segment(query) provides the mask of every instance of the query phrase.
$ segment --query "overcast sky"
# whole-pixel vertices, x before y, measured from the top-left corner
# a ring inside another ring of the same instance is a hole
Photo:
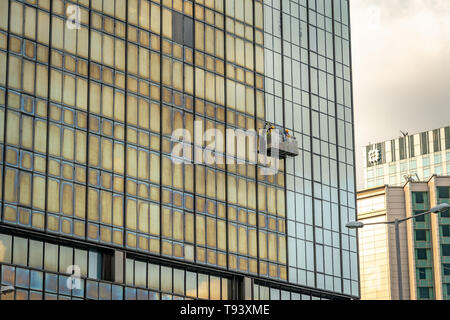
[[[368,144],[388,140],[400,136],[400,129],[411,134],[450,125],[450,0],[351,0],[352,45],[356,146],[358,188],[363,188],[363,165],[362,148]]]

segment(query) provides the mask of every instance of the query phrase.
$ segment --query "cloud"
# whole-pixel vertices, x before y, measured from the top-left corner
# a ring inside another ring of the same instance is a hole
[[[372,0],[351,1],[354,94],[358,187],[363,188],[362,147],[371,142],[378,142],[397,137],[400,129],[415,133],[432,129],[450,124],[450,32],[450,0],[390,0],[386,1]]]

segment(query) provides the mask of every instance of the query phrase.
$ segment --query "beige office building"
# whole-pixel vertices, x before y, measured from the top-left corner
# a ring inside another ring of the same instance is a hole
[[[400,226],[401,263],[402,271],[403,299],[420,300],[450,300],[450,211],[445,211],[438,214],[428,215],[408,221]],[[408,217],[422,213],[439,204],[450,202],[450,177],[432,176],[427,182],[409,182],[402,187],[384,186],[360,191],[357,196],[358,208],[358,220],[366,224],[391,221]],[[361,280],[361,299],[366,300],[399,300],[399,293],[395,231],[394,225],[368,225],[359,230],[360,270]]]

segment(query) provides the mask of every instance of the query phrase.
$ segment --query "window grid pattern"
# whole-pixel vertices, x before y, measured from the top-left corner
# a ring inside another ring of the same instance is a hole
[[[344,227],[347,222],[356,219],[355,200],[355,186],[353,150],[353,120],[350,64],[348,1],[322,1],[273,1],[271,6],[265,3],[266,17],[273,17],[273,25],[267,25],[265,38],[272,46],[266,45],[266,66],[275,66],[280,58],[281,75],[274,73],[272,81],[266,71],[266,85],[273,82],[273,88],[265,89],[282,98],[284,115],[275,111],[277,104],[266,101],[267,119],[272,113],[281,114],[279,119],[273,118],[274,122],[294,132],[300,147],[300,156],[286,161],[289,276],[289,282],[359,296],[357,247],[356,233]],[[276,85],[280,75],[283,86]],[[267,60],[270,55],[274,57],[272,62]]]
[[[226,300],[230,299],[231,280],[227,278],[204,273],[191,271],[148,263],[132,259],[126,259],[125,274],[125,285],[114,284],[109,281],[105,281],[105,277],[102,273],[103,265],[101,258],[101,251],[83,248],[78,248],[3,234],[0,234],[0,281],[2,286],[12,286],[16,288],[15,292],[1,297],[2,300],[94,300],[172,300],[197,299]],[[70,278],[72,274],[69,267],[75,264],[80,267],[80,286],[71,288],[66,284],[71,283]]]
[[[417,252],[415,265],[416,265],[416,280],[417,299],[433,299],[434,295],[433,259],[432,256],[431,229],[430,216],[425,216],[422,218],[415,219],[413,231],[414,235],[414,250]],[[412,209],[414,215],[425,212],[430,209],[429,198],[428,192],[412,192]]]
[[[405,182],[405,176],[411,175],[416,179],[416,174],[421,181],[428,180],[433,174],[440,175],[450,175],[450,127],[447,127],[410,136],[406,139],[402,138],[377,144],[376,147],[381,153],[381,159],[378,163],[374,164],[367,162],[365,165],[365,188],[371,188],[387,184],[395,186],[402,186]],[[370,159],[367,155],[373,148],[373,146],[369,146],[365,148],[366,160]],[[403,157],[399,157],[402,150]]]
[[[298,292],[291,290],[285,290],[272,286],[257,284],[253,284],[253,294],[254,300],[262,300],[266,301],[273,300],[328,300],[330,299],[320,295],[312,294],[307,294]]]
[[[264,85],[262,3],[256,2],[213,1],[87,1],[13,1],[2,1],[0,64],[2,68],[0,99],[0,120],[6,129],[1,135],[1,181],[13,187],[2,190],[2,221],[8,224],[118,247],[200,263],[240,272],[286,280],[285,198],[283,172],[274,177],[259,176],[256,165],[249,164],[247,154],[217,143],[217,149],[229,158],[246,160],[246,164],[205,166],[192,164],[174,165],[170,160],[172,147],[171,134],[174,129],[185,128],[194,138],[193,121],[202,121],[205,128],[216,128],[224,132],[225,128],[248,129],[264,126]],[[179,44],[173,41],[173,14],[195,19],[192,43]],[[68,5],[79,5],[81,21],[78,31],[66,28]],[[190,153],[194,160],[202,157],[201,143]]]
[[[0,134],[0,160],[1,222],[7,224],[108,246],[173,258],[247,274],[271,278],[357,296],[356,234],[341,227],[355,216],[352,114],[349,37],[348,0],[331,1],[171,0],[57,0],[53,1],[1,0],[0,21],[0,123],[4,129]],[[190,133],[191,140],[187,139],[191,160],[201,160],[210,144],[195,139],[194,121],[200,121],[205,129],[263,129],[266,120],[293,130],[301,145],[301,158],[280,163],[280,172],[274,176],[261,176],[258,165],[251,164],[247,145],[244,150],[226,142],[214,141],[215,150],[224,158],[246,163],[207,166],[196,164],[173,164],[170,158],[174,143],[170,140],[173,130],[183,128]],[[79,30],[66,28],[68,5],[79,5],[81,21]],[[288,240],[286,227],[288,214],[299,229]],[[186,24],[182,41],[176,33],[180,27],[177,20]],[[293,250],[291,269],[288,276],[288,250]],[[274,112],[281,104],[284,111]],[[286,188],[291,194],[286,201]]]
[[[442,291],[444,300],[450,300],[450,259],[449,255],[444,256],[444,250],[441,250],[442,253],[440,258],[442,281]],[[446,210],[448,211],[441,212],[439,216],[439,238],[440,244],[445,245],[450,245],[450,210]],[[437,187],[436,194],[437,192],[437,204],[445,203],[450,204],[450,187]]]

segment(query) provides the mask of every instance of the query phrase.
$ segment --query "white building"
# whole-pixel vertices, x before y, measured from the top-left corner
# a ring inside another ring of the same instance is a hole
[[[365,164],[365,188],[371,188],[384,185],[397,186],[403,186],[408,180],[419,181],[426,181],[433,175],[450,175],[450,126],[434,130],[411,135],[405,133],[403,137],[379,143],[369,145],[364,148]]]

